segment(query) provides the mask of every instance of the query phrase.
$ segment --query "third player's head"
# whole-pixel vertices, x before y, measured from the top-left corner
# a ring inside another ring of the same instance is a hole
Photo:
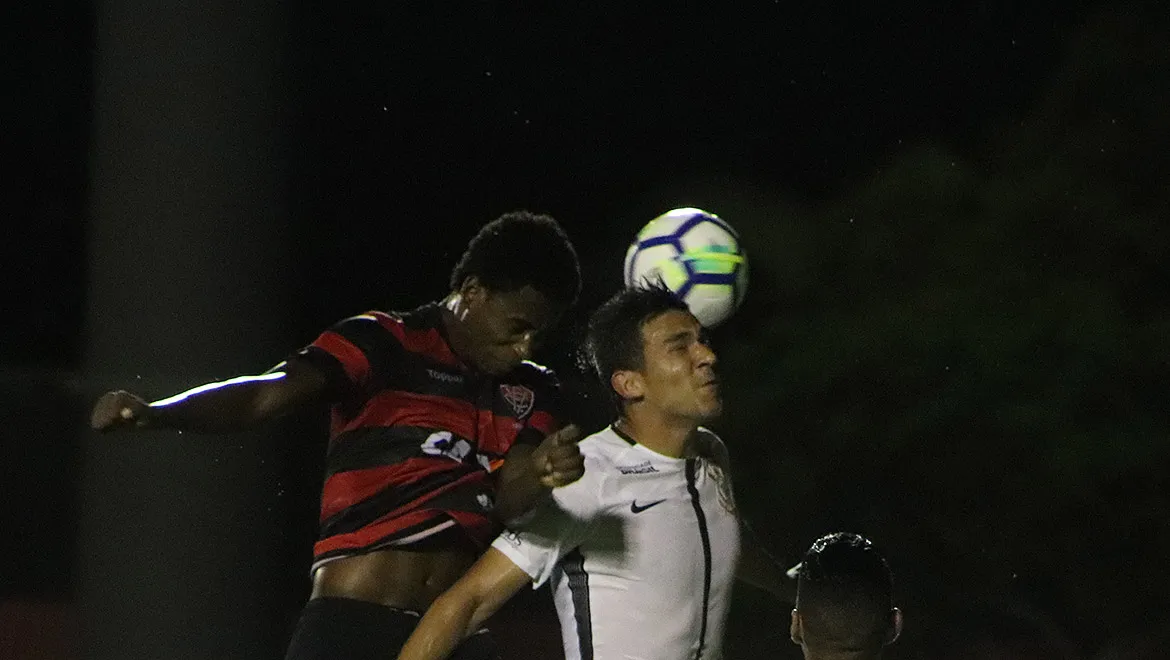
[[[868,539],[852,533],[834,533],[822,537],[813,543],[803,558],[798,574],[796,607],[793,611],[790,631],[793,641],[802,647],[806,660],[872,660],[880,657],[883,648],[898,638],[902,623],[901,612],[892,605],[892,575],[885,559]]]
[[[709,344],[706,332],[681,300],[662,285],[644,288],[627,288],[620,291],[601,306],[591,317],[586,345],[591,363],[603,384],[608,385],[623,416],[628,416],[640,410],[686,424],[697,424],[717,417],[722,407],[715,370],[716,357]]]
[[[555,323],[560,314],[575,302],[581,287],[580,271],[576,252],[562,228],[549,216],[517,211],[502,216],[484,226],[471,240],[452,272],[450,280],[451,292],[446,305],[455,319],[448,328],[452,345],[461,358],[480,370],[497,375],[507,372],[531,356],[540,333]]]

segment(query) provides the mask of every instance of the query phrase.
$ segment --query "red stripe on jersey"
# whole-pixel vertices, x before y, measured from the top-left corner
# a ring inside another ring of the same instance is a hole
[[[384,327],[394,334],[405,349],[411,352],[425,355],[441,363],[456,366],[462,366],[462,361],[453,353],[437,327],[431,327],[424,329],[413,329],[405,325],[402,320],[381,312],[372,312],[371,315]]]
[[[449,517],[455,520],[474,541],[486,547],[497,531],[494,522],[486,515],[463,511],[422,508],[407,510],[411,507],[415,507],[424,502],[420,501],[404,506],[353,532],[335,535],[318,541],[314,546],[314,557],[340,550],[364,549],[377,544],[398,532],[416,526],[429,520]],[[427,499],[455,488],[465,486],[470,477],[476,477],[482,475],[469,475],[463,479],[441,489],[437,489]]]
[[[350,533],[337,535],[316,542],[313,549],[314,557],[320,557],[324,554],[344,550],[358,550],[365,549],[376,544],[397,532],[425,522],[429,519],[438,519],[442,517],[442,513],[434,510],[420,510],[392,519],[388,519],[372,524]]]
[[[338,333],[327,330],[314,341],[312,345],[325,351],[339,361],[351,382],[363,387],[369,379],[370,365],[366,356],[361,350]]]
[[[322,522],[351,506],[364,501],[389,487],[404,487],[417,480],[430,475],[461,468],[462,464],[446,458],[419,457],[408,459],[400,463],[337,473],[327,479],[322,490],[320,518]],[[432,493],[437,494],[441,490],[437,490]]]
[[[549,412],[542,410],[536,410],[531,415],[526,425],[547,435],[553,432],[556,422],[555,418]]]
[[[376,545],[399,532],[414,526],[421,525],[432,519],[436,524],[448,517],[453,518],[472,540],[482,547],[486,547],[498,532],[494,523],[487,517],[459,512],[445,512],[429,509],[424,509],[373,524],[355,532],[335,536],[317,542],[314,546],[314,556],[319,557],[328,553],[350,550],[363,550]]]
[[[460,437],[474,439],[478,436],[475,424],[478,417],[488,413],[481,411],[477,417],[475,405],[467,401],[443,396],[391,390],[384,390],[371,397],[357,416],[351,419],[334,433],[334,437],[343,432],[363,427],[394,426],[413,426],[447,430]]]

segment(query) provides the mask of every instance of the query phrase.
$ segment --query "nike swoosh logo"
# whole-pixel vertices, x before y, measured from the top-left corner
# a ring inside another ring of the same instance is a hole
[[[663,502],[667,500],[662,499],[660,500],[654,501],[644,505],[639,506],[636,501],[632,502],[630,509],[632,513],[636,514],[642,512]]]

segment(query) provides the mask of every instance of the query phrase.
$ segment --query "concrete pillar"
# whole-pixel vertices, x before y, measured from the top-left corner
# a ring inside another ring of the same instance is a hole
[[[179,2],[169,3],[105,0],[95,4],[96,39],[85,373],[89,394],[121,387],[154,399],[211,379],[264,370],[305,339],[289,332],[296,272],[290,272],[285,121],[290,89],[283,59],[288,31],[282,3]],[[117,659],[250,658],[279,657],[284,634],[285,581],[306,579],[272,557],[286,556],[280,511],[282,475],[271,454],[273,431],[221,437],[159,432],[85,437],[77,587],[84,624],[84,657]]]

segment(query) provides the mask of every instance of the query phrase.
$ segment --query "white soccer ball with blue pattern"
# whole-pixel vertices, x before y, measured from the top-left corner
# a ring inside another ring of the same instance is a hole
[[[717,216],[704,210],[689,207],[672,210],[653,219],[641,229],[627,251],[624,266],[624,281],[627,286],[637,286],[660,281],[683,300],[698,320],[706,327],[714,327],[725,321],[738,309],[746,293],[748,281],[748,262],[737,232],[726,222]]]

